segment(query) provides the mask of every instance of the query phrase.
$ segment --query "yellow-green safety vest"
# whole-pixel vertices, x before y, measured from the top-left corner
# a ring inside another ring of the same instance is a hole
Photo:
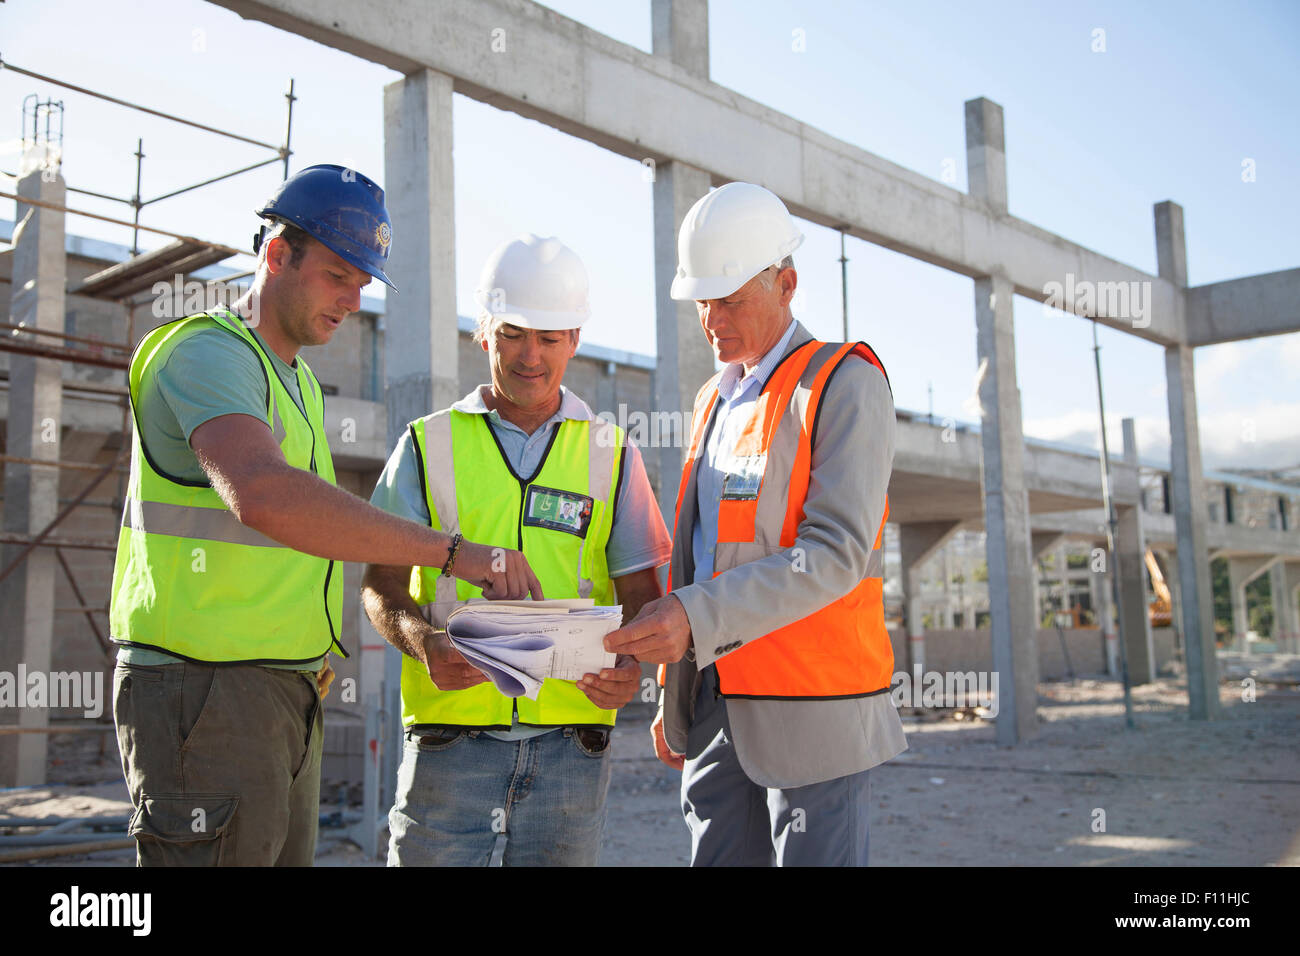
[[[322,390],[306,363],[298,356],[297,376],[304,408],[300,408],[282,383],[262,345],[233,313],[222,309],[166,323],[144,336],[130,362],[129,387],[134,421],[131,470],[115,561],[110,614],[111,635],[115,643],[159,650],[189,660],[212,663],[310,664],[334,647],[347,656],[337,638],[342,615],[342,569],[333,561],[298,552],[240,523],[209,483],[171,476],[160,469],[141,440],[139,388],[148,367],[163,362],[184,339],[204,329],[221,328],[243,341],[259,359],[267,382],[267,416],[287,462],[333,484],[336,478],[324,430]]]
[[[410,423],[432,526],[477,543],[522,550],[548,598],[591,597],[598,606],[618,603],[605,559],[622,465],[623,430],[604,420],[565,420],[556,426],[537,472],[528,478],[514,473],[483,415],[447,409]],[[536,700],[506,697],[489,682],[462,690],[442,691],[434,686],[423,664],[404,654],[401,680],[403,724],[509,730],[516,707],[520,724],[534,727],[613,726],[616,711],[598,708],[573,681],[546,679]],[[482,596],[482,590],[456,578],[441,577],[439,568],[412,568],[411,593],[430,621],[442,629],[455,602]]]

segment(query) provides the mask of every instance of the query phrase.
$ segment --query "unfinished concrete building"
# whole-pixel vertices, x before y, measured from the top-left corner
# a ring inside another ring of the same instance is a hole
[[[1097,456],[1024,439],[1015,365],[1013,296],[1042,301],[1061,283],[1148,283],[1150,323],[1137,323],[1112,296],[1065,304],[1077,314],[1164,347],[1172,461],[1144,462],[1129,427],[1111,465],[1121,612],[1117,629],[1133,681],[1151,679],[1167,641],[1150,630],[1143,556],[1148,549],[1164,553],[1193,719],[1213,719],[1219,702],[1208,561],[1215,554],[1230,558],[1239,588],[1265,572],[1275,576],[1283,633],[1297,634],[1300,542],[1294,527],[1297,494],[1290,486],[1203,473],[1192,362],[1195,347],[1300,330],[1300,269],[1189,288],[1181,207],[1169,200],[1153,209],[1159,274],[1150,275],[1008,215],[1002,109],[982,97],[964,104],[970,192],[964,193],[838,140],[709,80],[707,0],[653,0],[654,53],[645,53],[526,0],[483,0],[420,5],[381,0],[366,7],[329,0],[216,0],[217,5],[403,72],[384,92],[385,188],[398,235],[388,272],[404,293],[383,306],[372,301],[310,360],[327,392],[326,416],[342,487],[365,496],[405,422],[451,403],[487,374],[456,307],[451,136],[454,92],[521,114],[628,157],[655,161],[654,234],[658,360],[584,345],[567,379],[595,408],[688,413],[696,387],[712,373],[712,358],[697,347],[694,306],[669,299],[678,225],[691,204],[710,187],[735,179],[760,183],[776,192],[796,215],[971,278],[983,418],[977,427],[944,428],[901,410],[890,502],[898,552],[895,592],[908,611],[896,638],[897,669],[943,667],[960,648],[926,644],[923,569],[956,535],[983,532],[988,629],[979,632],[988,666],[1002,678],[997,740],[1009,745],[1034,732],[1036,692],[1056,635],[1041,631],[1033,559],[1071,539],[1107,547]],[[221,249],[186,248],[142,266],[125,248],[76,238],[60,210],[70,204],[58,170],[38,167],[21,179],[12,247],[0,254],[0,309],[8,312],[11,349],[0,354],[4,440],[4,581],[0,583],[0,671],[107,668],[104,609],[122,500],[124,350],[165,316],[123,305],[154,269],[212,278]],[[364,750],[366,703],[393,694],[394,659],[350,600],[342,635],[353,656],[341,665],[326,750],[353,772]],[[45,733],[0,734],[0,786],[44,780]],[[682,449],[663,443],[644,452],[653,485],[669,508]],[[496,28],[536,41],[509,45],[509,70],[479,55]],[[1276,520],[1252,526],[1241,521],[1241,496],[1257,495]],[[40,730],[49,712],[0,712],[0,721]],[[348,565],[344,584],[355,594],[362,569]],[[1097,663],[1106,665],[1106,645],[1093,633]],[[727,129],[726,137],[698,136],[701,129]],[[73,502],[103,470],[90,495]]]

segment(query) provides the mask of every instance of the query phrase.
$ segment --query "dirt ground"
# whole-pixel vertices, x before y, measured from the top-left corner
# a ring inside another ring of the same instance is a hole
[[[1300,657],[1245,658],[1220,655],[1222,719],[1195,723],[1187,718],[1185,682],[1170,676],[1133,690],[1136,729],[1126,729],[1120,684],[1101,678],[1039,684],[1039,732],[1018,747],[997,747],[992,724],[966,711],[902,711],[910,749],[872,772],[871,861],[873,865],[1222,866],[1300,865]],[[679,807],[679,775],[656,761],[649,748],[649,711],[635,708],[621,716],[613,744],[615,761],[601,864],[611,866],[679,866],[689,861],[689,840]],[[50,786],[0,791],[0,816],[120,816],[130,812],[112,735],[68,735],[52,738]],[[336,829],[322,828],[317,863],[323,866],[374,865]],[[130,849],[8,865],[131,865],[134,855]],[[1254,680],[1254,701],[1242,700],[1244,678]]]

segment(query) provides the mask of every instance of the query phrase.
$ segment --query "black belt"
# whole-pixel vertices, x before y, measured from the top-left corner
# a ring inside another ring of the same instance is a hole
[[[471,738],[479,736],[483,731],[478,729],[450,728],[433,728],[421,731],[409,730],[405,733],[408,738],[427,746],[435,746],[449,741],[466,732]],[[606,728],[584,727],[555,728],[565,730],[566,735],[576,733],[581,743],[590,750],[602,750],[610,738],[610,730]]]

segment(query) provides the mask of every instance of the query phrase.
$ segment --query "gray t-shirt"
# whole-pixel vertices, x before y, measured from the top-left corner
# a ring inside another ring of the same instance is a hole
[[[189,481],[207,481],[207,477],[188,442],[194,430],[209,420],[229,414],[247,414],[270,424],[267,415],[268,384],[263,365],[248,343],[223,329],[209,328],[192,334],[173,349],[163,364],[149,366],[140,382],[136,422],[141,431],[141,440],[154,465],[169,476]],[[284,386],[299,407],[304,408],[295,367],[286,363],[254,333]],[[179,659],[163,652],[123,646],[118,649],[118,661],[135,665],[173,664]],[[306,664],[263,665],[279,669],[319,671],[325,657]]]

